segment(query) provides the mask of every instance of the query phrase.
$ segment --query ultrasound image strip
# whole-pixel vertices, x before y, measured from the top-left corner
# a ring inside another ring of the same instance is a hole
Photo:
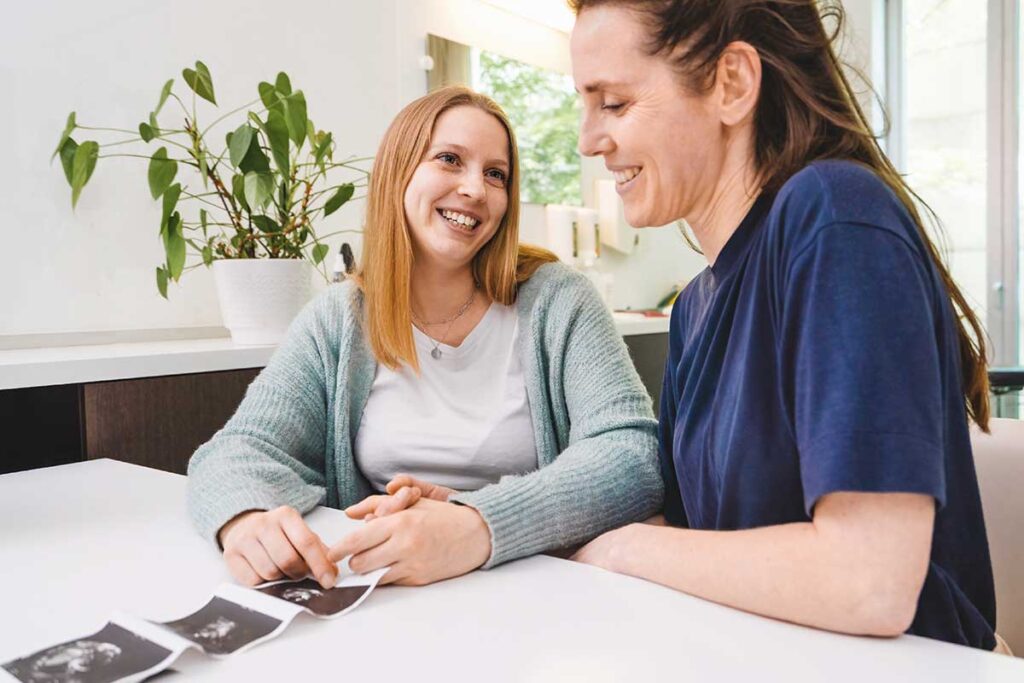
[[[22,658],[10,661],[2,665],[3,669],[24,683],[36,683],[42,681],[63,681],[81,683],[106,683],[125,680],[137,680],[157,672],[171,663],[177,653],[112,622],[94,634],[55,645]]]
[[[324,619],[337,617],[357,607],[371,593],[387,569],[364,575],[347,576],[334,588],[325,590],[312,580],[274,582],[253,590],[229,584],[222,585],[206,605],[186,617],[166,622],[150,622],[127,615],[118,616],[96,633],[52,646],[0,665],[2,669],[23,683],[58,681],[70,683],[106,683],[139,681],[165,670],[188,648],[196,648],[213,657],[228,656],[275,636],[302,610]]]
[[[374,585],[340,585],[330,589],[323,589],[319,583],[310,578],[297,581],[288,581],[276,582],[256,589],[262,593],[299,606],[309,613],[322,618],[334,618],[354,609],[373,589]]]
[[[207,654],[224,656],[229,655],[247,646],[255,643],[275,633],[285,622],[263,613],[214,595],[206,605],[192,614],[181,619],[161,623],[161,625],[195,644]]]

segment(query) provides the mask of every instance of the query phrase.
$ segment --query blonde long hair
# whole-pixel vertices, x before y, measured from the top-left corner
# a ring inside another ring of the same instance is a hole
[[[551,253],[538,247],[519,244],[519,158],[514,134],[505,112],[490,98],[462,86],[450,86],[435,91],[410,103],[396,117],[384,135],[378,150],[368,189],[362,265],[357,279],[364,293],[365,326],[372,351],[379,362],[395,370],[403,363],[419,371],[412,331],[410,291],[413,258],[412,244],[404,211],[404,196],[412,176],[428,149],[436,121],[445,111],[460,106],[473,106],[495,117],[508,134],[510,167],[506,185],[508,196],[507,209],[494,235],[473,258],[472,268],[475,279],[487,297],[504,305],[515,303],[519,283],[528,279],[543,264],[558,259]]]

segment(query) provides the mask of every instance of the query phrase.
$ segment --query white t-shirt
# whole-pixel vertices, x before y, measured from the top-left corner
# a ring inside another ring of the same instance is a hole
[[[403,473],[458,490],[475,490],[499,480],[504,475],[525,473],[538,469],[536,446],[517,341],[518,315],[515,307],[494,303],[458,348],[440,344],[441,359],[431,357],[435,342],[414,326],[413,333],[421,375],[403,365],[397,372],[379,364],[354,442],[355,463],[373,487],[380,492],[396,474]]]

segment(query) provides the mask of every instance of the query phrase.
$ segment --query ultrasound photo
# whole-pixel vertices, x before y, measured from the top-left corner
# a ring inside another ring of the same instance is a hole
[[[2,668],[22,682],[98,683],[108,683],[141,673],[163,662],[173,652],[114,623],[108,623],[104,628],[92,635],[53,646],[19,659],[4,663]]]
[[[289,602],[305,608],[318,616],[327,617],[334,616],[355,604],[374,587],[370,585],[342,586],[326,589],[322,588],[319,583],[311,579],[304,580],[276,583],[258,588],[260,592]]]
[[[274,632],[283,623],[277,619],[227,600],[215,596],[202,608],[189,616],[161,624],[179,635],[197,644],[208,654],[221,655],[231,654],[241,648]]]

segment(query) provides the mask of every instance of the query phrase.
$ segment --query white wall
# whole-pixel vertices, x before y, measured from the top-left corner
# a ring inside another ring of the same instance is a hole
[[[210,67],[223,113],[256,97],[256,84],[284,69],[306,93],[311,117],[321,127],[335,132],[341,152],[370,154],[399,104],[396,0],[339,3],[328,0],[308,0],[287,4],[233,0],[136,3],[131,0],[92,0],[87,3],[47,0],[10,6],[0,27],[0,88],[6,104],[0,108],[0,126],[9,144],[0,172],[0,292],[0,334],[219,326],[220,316],[210,273],[201,269],[186,275],[165,302],[156,292],[154,270],[164,257],[158,237],[159,208],[149,197],[144,159],[102,159],[73,214],[60,162],[48,162],[69,110],[77,110],[79,124],[134,128],[154,108],[163,80],[176,75],[179,94],[187,92],[179,72],[199,57]],[[325,227],[359,224],[358,211],[342,209]],[[201,103],[199,116],[210,123],[213,108]],[[167,104],[160,120],[173,121],[174,106]]]
[[[210,67],[222,112],[255,98],[255,84],[285,70],[306,94],[311,116],[318,126],[334,132],[342,154],[372,155],[383,131],[402,105],[426,91],[425,75],[419,64],[427,32],[481,46],[517,59],[569,72],[567,35],[474,0],[297,0],[284,6],[265,0],[184,0],[140,3],[133,0],[39,0],[10,6],[0,27],[0,87],[6,106],[0,107],[0,126],[8,143],[0,180],[0,335],[212,327],[221,325],[211,274],[202,269],[188,273],[165,301],[156,294],[154,269],[164,259],[158,238],[159,208],[148,196],[144,159],[102,159],[73,214],[60,162],[48,163],[68,111],[77,110],[79,124],[134,128],[154,106],[162,83],[174,75],[179,93],[187,92],[179,72],[199,57]],[[605,269],[615,273],[614,306],[652,306],[674,281],[690,278],[704,263],[684,246],[677,233],[667,230],[643,232],[640,248],[630,257],[607,256]],[[327,220],[320,232],[359,225],[362,206],[348,206]],[[864,39],[864,10],[872,0],[847,0],[856,39]],[[209,122],[213,108],[199,104]]]

